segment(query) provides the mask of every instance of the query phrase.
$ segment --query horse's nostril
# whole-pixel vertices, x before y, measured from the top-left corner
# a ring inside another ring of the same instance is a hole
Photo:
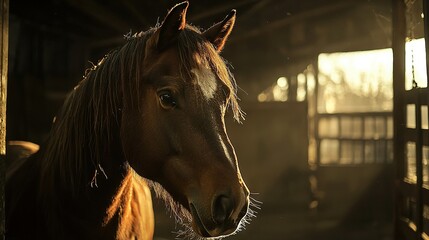
[[[214,200],[213,209],[213,220],[218,224],[223,224],[228,220],[234,209],[232,199],[224,195],[220,195]]]

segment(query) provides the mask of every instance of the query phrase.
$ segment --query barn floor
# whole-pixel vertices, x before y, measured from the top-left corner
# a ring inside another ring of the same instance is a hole
[[[391,221],[364,221],[344,224],[340,219],[329,219],[315,212],[307,211],[291,211],[287,210],[262,208],[258,214],[257,218],[253,219],[252,223],[246,227],[245,231],[241,232],[237,235],[226,239],[237,240],[284,239],[287,240],[308,240],[312,239],[323,240],[384,240],[389,240],[393,239],[393,225]],[[161,204],[155,202],[156,218],[156,227],[154,240],[166,240],[175,239],[175,235],[171,233],[174,229],[174,224],[170,218],[165,214]]]

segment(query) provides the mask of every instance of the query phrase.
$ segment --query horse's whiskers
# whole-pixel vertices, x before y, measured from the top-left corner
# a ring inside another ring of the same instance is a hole
[[[219,240],[225,238],[226,236],[217,237],[209,238],[205,238],[198,235],[194,231],[191,226],[192,216],[189,211],[185,208],[179,203],[173,200],[171,196],[159,183],[146,179],[147,183],[154,192],[156,197],[163,200],[167,208],[170,213],[170,217],[174,217],[176,223],[179,223],[183,228],[173,232],[173,233],[177,235],[175,239],[182,240]],[[242,219],[239,224],[235,232],[227,236],[234,235],[239,232],[245,229],[246,224],[250,224],[252,218],[256,218],[257,210],[261,209],[262,202],[250,196],[249,201],[249,207],[246,214]]]
[[[257,208],[255,209],[260,210],[261,208],[262,202],[255,199],[256,198],[250,197],[249,198],[249,207],[246,214],[240,222],[237,228],[237,230],[233,233],[230,235],[234,235],[241,231],[247,229],[245,228],[246,224],[250,224],[250,223],[252,220],[252,218],[256,218],[257,211],[254,209],[251,208]],[[252,193],[250,194],[254,194],[256,193]]]
[[[257,217],[257,210],[261,209],[262,202],[252,197],[249,197],[249,207],[245,216],[243,217],[238,225],[237,230],[232,233],[226,236],[215,237],[211,238],[205,238],[200,236],[195,233],[189,224],[181,224],[184,228],[173,233],[176,233],[176,238],[174,239],[183,240],[220,240],[228,236],[231,236],[236,234],[246,229],[246,225],[251,223],[252,219]],[[257,194],[255,193],[250,193],[253,194]],[[190,224],[190,220],[189,218],[189,222]]]
[[[261,205],[264,203],[260,201],[255,199],[256,198],[250,197],[249,196],[250,202],[250,206],[255,208],[259,210],[261,209]],[[250,193],[253,194],[255,193]]]

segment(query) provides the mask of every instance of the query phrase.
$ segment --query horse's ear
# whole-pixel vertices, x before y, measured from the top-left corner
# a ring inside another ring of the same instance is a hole
[[[203,36],[212,43],[218,52],[220,52],[223,48],[227,39],[231,32],[233,28],[235,21],[236,15],[236,11],[234,8],[227,16],[224,20],[218,23],[217,23],[208,29],[203,33]]]
[[[178,34],[185,28],[186,22],[186,14],[189,3],[187,0],[174,6],[168,13],[159,29],[157,44],[157,49],[162,50],[169,46],[173,42],[177,39]]]

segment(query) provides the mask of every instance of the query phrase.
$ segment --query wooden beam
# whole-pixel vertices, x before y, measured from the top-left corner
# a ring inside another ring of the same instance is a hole
[[[427,86],[429,89],[429,1],[427,0],[423,0],[423,5],[424,23],[424,34],[425,40],[426,58],[426,63],[427,81]]]
[[[375,38],[369,35],[364,35],[351,39],[340,39],[333,41],[325,41],[317,42],[313,45],[307,44],[302,47],[289,48],[284,46],[279,46],[278,51],[287,57],[293,58],[304,57],[317,57],[321,53],[345,52],[352,51],[362,51],[378,49],[383,48],[389,48],[391,43],[386,40],[381,38]]]
[[[150,24],[148,20],[144,17],[143,12],[141,9],[139,9],[135,6],[133,1],[127,0],[125,0],[122,2],[127,9],[134,17],[138,19],[140,25],[145,28],[149,26],[150,26]]]
[[[245,12],[240,14],[239,18],[241,22],[244,22],[248,19],[253,17],[255,13],[256,13],[265,7],[273,1],[271,0],[260,0],[260,1],[254,4],[250,9]]]
[[[255,26],[250,30],[246,32],[241,32],[241,34],[236,34],[229,40],[229,44],[235,43],[255,37],[265,33],[270,32],[294,23],[299,21],[303,21],[306,19],[310,18],[329,14],[351,6],[359,2],[353,1],[340,1],[335,3],[331,5],[323,6],[312,9],[307,10],[297,14],[291,15],[283,19],[272,22],[263,26]]]
[[[244,5],[252,4],[256,2],[258,2],[258,0],[250,0],[252,1],[246,0],[243,0],[239,1],[227,1],[227,4],[219,5],[215,7],[208,9],[205,10],[198,14],[194,14],[189,17],[192,22],[206,18],[214,15],[221,14],[221,13],[227,15],[232,9],[240,7]],[[219,21],[221,20],[223,19],[219,19]]]
[[[394,138],[394,160],[396,172],[395,183],[395,200],[394,223],[394,240],[405,240],[405,233],[407,232],[403,227],[402,216],[404,209],[404,197],[401,191],[400,187],[405,176],[405,154],[404,137],[406,122],[405,101],[405,42],[406,34],[405,5],[403,0],[392,0],[392,39],[393,61],[393,90]]]
[[[0,45],[0,75],[1,79],[0,88],[0,151],[0,233],[4,239],[5,229],[5,223],[4,194],[5,176],[6,134],[6,107],[7,85],[8,57],[8,46],[9,24],[9,0],[0,0],[0,24],[1,28]]]
[[[99,4],[92,0],[67,0],[67,3],[71,6],[88,15],[92,17],[103,24],[109,27],[109,26],[115,30],[120,33],[126,33],[130,28],[132,26],[125,21],[113,11]]]

